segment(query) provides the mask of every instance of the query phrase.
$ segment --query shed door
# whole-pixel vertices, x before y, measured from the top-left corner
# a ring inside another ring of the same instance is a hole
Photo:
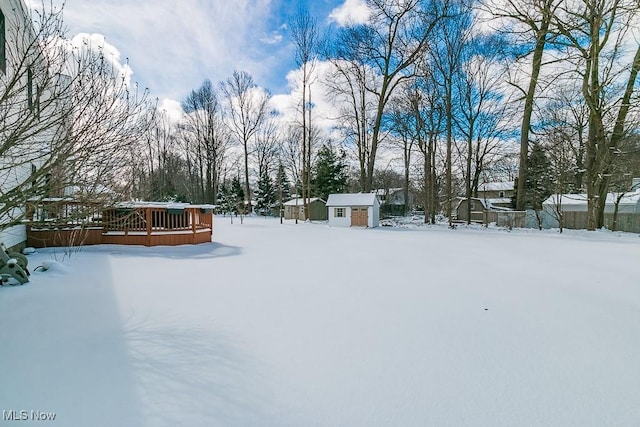
[[[351,207],[351,226],[368,226],[368,207]]]

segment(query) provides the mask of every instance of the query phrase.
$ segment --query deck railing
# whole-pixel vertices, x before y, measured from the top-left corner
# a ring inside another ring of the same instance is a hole
[[[124,206],[99,210],[97,205],[82,204],[74,201],[54,200],[35,203],[29,206],[28,236],[29,244],[36,247],[51,246],[64,246],[78,240],[78,229],[87,230],[89,237],[81,239],[84,244],[97,244],[102,243],[156,245],[174,245],[210,242],[213,228],[213,213],[211,208],[191,205],[176,206],[172,205],[165,206],[161,204]]]

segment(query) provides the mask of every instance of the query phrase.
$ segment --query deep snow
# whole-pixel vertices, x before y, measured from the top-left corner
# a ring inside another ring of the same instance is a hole
[[[280,224],[277,220],[250,217],[229,225],[229,218],[215,217],[214,244],[150,248],[107,245],[86,248],[60,264],[61,251],[43,250],[29,257],[31,268],[48,261],[50,270],[33,272],[31,284],[0,289],[0,411],[55,411],[55,422],[23,422],[18,425],[102,426],[636,426],[640,421],[640,236],[605,232],[567,232],[431,227],[360,229],[329,228],[326,224]]]

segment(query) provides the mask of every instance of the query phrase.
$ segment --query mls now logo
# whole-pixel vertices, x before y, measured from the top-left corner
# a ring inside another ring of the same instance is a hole
[[[56,412],[46,412],[34,410],[3,410],[3,421],[25,421],[29,420],[34,421],[51,421],[55,420],[56,416]]]

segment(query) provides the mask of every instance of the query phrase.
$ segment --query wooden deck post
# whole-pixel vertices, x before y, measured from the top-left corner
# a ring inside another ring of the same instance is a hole
[[[152,212],[151,208],[147,208],[145,209],[146,231],[147,236],[146,239],[146,246],[150,246],[151,242],[152,222]]]
[[[191,224],[192,228],[193,238],[193,243],[197,242],[196,241],[196,210],[194,209],[190,209]]]

